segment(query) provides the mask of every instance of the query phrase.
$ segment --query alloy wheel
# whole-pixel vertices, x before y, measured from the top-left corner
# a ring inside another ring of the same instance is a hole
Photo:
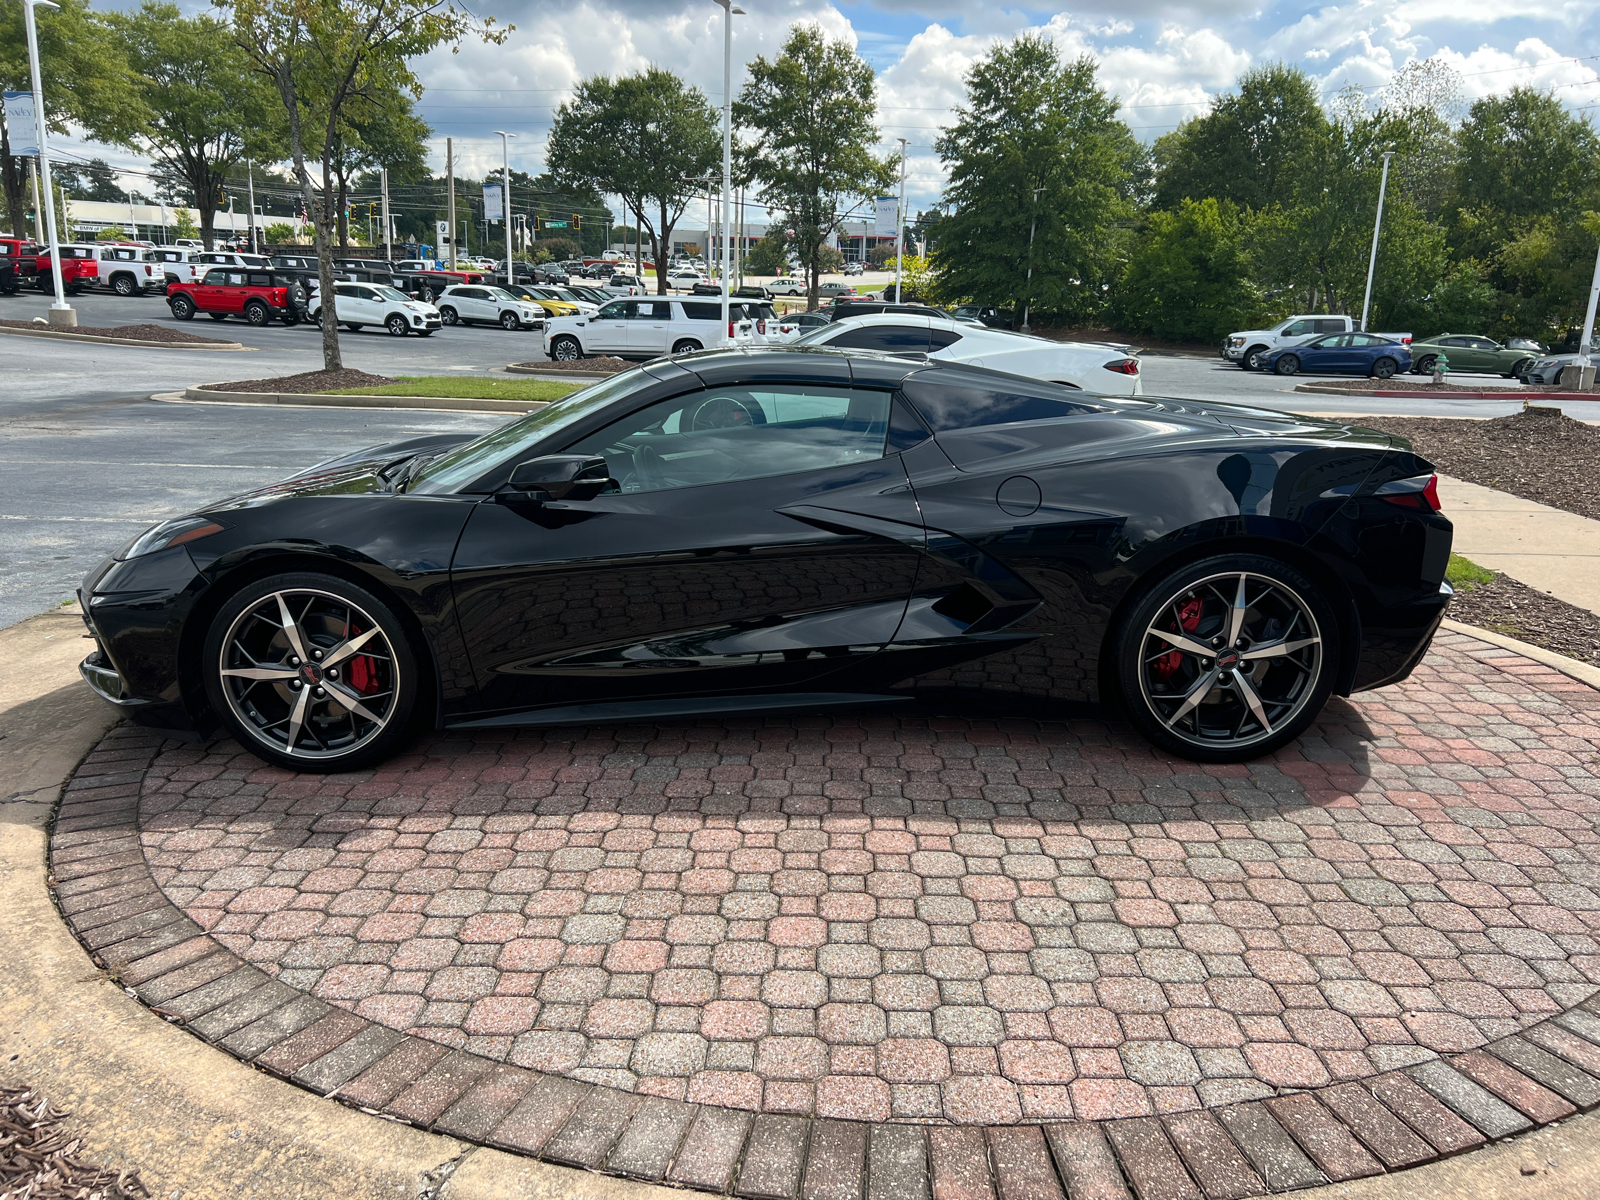
[[[1211,575],[1183,588],[1164,603],[1144,631],[1139,650],[1139,681],[1145,704],[1171,735],[1191,745],[1216,750],[1235,750],[1268,740],[1299,716],[1316,689],[1323,660],[1323,634],[1306,600],[1281,581],[1250,571]]]
[[[246,607],[233,621],[222,640],[218,669],[225,698],[235,717],[265,746],[288,757],[309,762],[345,756],[378,737],[390,725],[401,686],[398,657],[378,622],[356,604],[331,593],[307,588],[272,592]]]

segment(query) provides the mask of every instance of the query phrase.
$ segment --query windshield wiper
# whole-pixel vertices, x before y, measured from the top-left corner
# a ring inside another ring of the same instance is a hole
[[[432,461],[438,455],[432,454],[419,454],[411,459],[400,474],[395,486],[395,490],[402,493],[406,491],[410,483],[420,472],[422,468]]]

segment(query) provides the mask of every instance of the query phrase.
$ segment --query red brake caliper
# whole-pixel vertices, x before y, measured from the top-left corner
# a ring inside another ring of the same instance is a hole
[[[351,659],[347,672],[347,677],[351,687],[359,694],[368,695],[376,693],[380,687],[377,664],[370,656],[358,655]],[[352,626],[347,633],[347,637],[356,636],[360,631]]]
[[[1181,630],[1186,633],[1193,632],[1197,627],[1201,618],[1202,606],[1199,599],[1191,597],[1178,606],[1177,612]],[[1155,660],[1153,667],[1156,676],[1163,682],[1171,678],[1181,665],[1183,654],[1177,650],[1173,650]]]

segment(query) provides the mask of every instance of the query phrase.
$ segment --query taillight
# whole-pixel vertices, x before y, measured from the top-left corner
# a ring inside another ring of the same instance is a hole
[[[736,336],[735,329],[736,324],[734,320],[730,319],[728,325],[728,336],[731,340]]]
[[[1409,508],[1431,512],[1442,511],[1442,505],[1437,489],[1437,475],[1412,477],[1383,484],[1376,491],[1376,495],[1387,502]]]
[[[1139,373],[1138,361],[1133,358],[1124,358],[1103,364],[1104,369],[1126,375],[1133,376]]]
[[[756,333],[762,336],[765,336],[767,331],[766,326],[766,322],[764,318],[758,318],[756,325]]]

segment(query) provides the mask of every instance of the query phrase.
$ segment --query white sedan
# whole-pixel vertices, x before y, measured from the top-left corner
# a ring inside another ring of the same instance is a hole
[[[1077,342],[1062,342],[940,318],[904,313],[884,313],[844,318],[808,331],[788,344],[871,350],[972,364],[1042,381],[1055,382],[1086,391],[1115,396],[1135,396],[1143,394],[1138,359],[1115,347]]]
[[[393,336],[403,336],[412,332],[425,337],[441,327],[441,314],[433,305],[413,298],[395,288],[385,285],[340,282],[334,285],[336,297],[335,306],[337,320],[354,332],[368,325],[381,325]],[[308,314],[314,322],[321,322],[321,298],[313,297],[308,306]]]

